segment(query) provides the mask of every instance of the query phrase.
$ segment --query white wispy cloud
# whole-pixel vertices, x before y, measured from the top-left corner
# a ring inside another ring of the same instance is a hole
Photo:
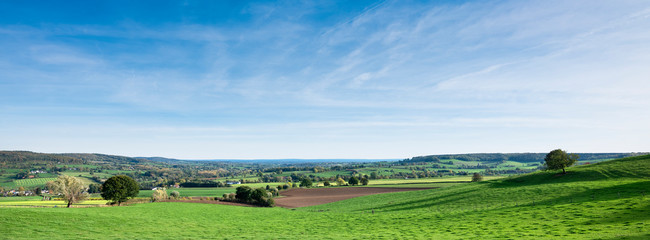
[[[45,23],[39,26],[19,25],[0,25],[0,109],[8,116],[1,123],[22,128],[43,124],[43,129],[31,132],[30,137],[70,135],[70,141],[104,152],[124,147],[135,153],[135,147],[109,142],[132,138],[151,153],[160,149],[148,141],[160,142],[167,147],[177,143],[203,157],[217,152],[208,149],[211,144],[221,144],[229,157],[254,155],[248,152],[236,153],[252,147],[263,148],[256,157],[289,155],[262,144],[286,149],[293,143],[322,154],[327,152],[325,145],[343,152],[339,155],[351,154],[351,146],[359,146],[358,156],[375,152],[396,156],[455,151],[531,151],[562,144],[584,151],[642,148],[647,145],[638,132],[648,130],[650,99],[650,31],[650,5],[643,1],[474,1],[459,3],[381,1],[326,23],[311,20],[327,3],[272,3],[252,4],[241,10],[250,20],[232,25],[189,22],[175,22],[155,26],[127,21],[110,25]],[[14,142],[0,141],[9,146],[37,146],[55,138],[45,137],[38,144],[26,138]],[[44,112],[40,117],[20,109],[37,109]],[[16,130],[4,129],[6,136],[20,135]],[[79,139],[93,139],[97,144],[83,143]],[[100,143],[113,146],[103,151]],[[91,124],[73,127],[86,121]]]

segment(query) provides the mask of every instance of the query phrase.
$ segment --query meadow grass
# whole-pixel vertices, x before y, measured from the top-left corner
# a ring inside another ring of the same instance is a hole
[[[26,189],[28,189],[39,186],[44,186],[48,181],[52,181],[57,179],[55,178],[35,178],[31,179],[21,179],[6,183],[3,183],[2,186],[9,189],[17,188],[22,186]]]
[[[212,197],[221,197],[224,193],[228,193],[235,192],[235,188],[231,187],[229,188],[173,188],[167,189],[167,193],[169,194],[174,191],[178,191],[181,197],[199,196]],[[154,191],[151,190],[140,190],[138,197],[151,197]]]
[[[296,209],[243,207],[190,203],[153,203],[118,207],[66,209],[62,208],[0,208],[0,236],[11,236],[16,239],[38,238],[147,239],[171,238],[264,239],[472,239],[650,239],[650,197],[647,192],[650,188],[650,155],[570,168],[568,175],[557,175],[558,172],[542,172],[475,183],[460,184],[446,188],[372,195],[321,205]]]
[[[9,206],[29,206],[52,207],[57,206],[60,207],[65,207],[68,205],[64,201],[60,200],[43,201],[39,200],[23,200],[19,201],[0,201],[0,207]],[[73,206],[98,205],[106,205],[107,200],[87,200],[80,203],[73,204]]]

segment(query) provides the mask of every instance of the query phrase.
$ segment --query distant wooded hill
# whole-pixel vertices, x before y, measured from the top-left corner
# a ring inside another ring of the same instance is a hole
[[[401,162],[407,163],[418,162],[438,162],[442,160],[451,160],[453,159],[465,161],[488,162],[510,161],[526,163],[539,162],[543,162],[547,153],[476,153],[474,154],[454,154],[436,155],[420,156],[402,160]],[[648,154],[649,153],[577,153],[580,157],[580,161],[598,160],[607,159],[612,159],[636,156]]]
[[[27,151],[0,151],[0,165],[5,165],[23,167],[27,168],[31,165],[38,164],[83,164],[94,163],[117,164],[143,164],[152,162],[151,160],[145,159],[139,159],[128,157],[100,154],[78,153],[65,153],[61,154],[43,153],[38,153]]]

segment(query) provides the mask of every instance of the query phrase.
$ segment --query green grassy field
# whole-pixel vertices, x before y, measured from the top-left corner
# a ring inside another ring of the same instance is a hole
[[[279,208],[257,208],[185,203],[155,203],[118,207],[66,209],[62,208],[16,208],[0,207],[0,236],[11,236],[16,239],[38,238],[147,239],[169,238],[270,239],[525,239],[650,239],[650,172],[650,156],[641,156],[570,168],[567,175],[557,177],[556,172],[542,172],[476,183],[460,184],[446,188],[365,196],[344,201],[292,210]]]
[[[7,188],[10,189],[17,188],[21,186],[25,188],[26,189],[28,189],[39,186],[45,186],[48,181],[52,181],[56,179],[57,178],[35,178],[31,179],[21,179],[6,183],[3,183],[2,186]]]
[[[168,194],[174,191],[178,191],[181,197],[197,196],[216,197],[216,196],[221,197],[224,193],[228,193],[235,192],[235,188],[231,187],[229,188],[175,188],[167,189]],[[152,190],[140,190],[138,197],[151,197],[153,192]]]
[[[7,206],[30,206],[51,207],[66,207],[67,204],[63,200],[41,201],[39,197],[37,200],[10,201],[0,201],[0,207]],[[96,205],[106,205],[107,200],[87,200],[80,203],[74,204],[75,207],[79,206]]]

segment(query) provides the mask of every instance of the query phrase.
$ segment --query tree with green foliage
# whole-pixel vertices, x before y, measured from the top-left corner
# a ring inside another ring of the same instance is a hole
[[[102,185],[98,184],[92,183],[94,184],[90,184],[88,189],[88,193],[101,193],[101,186]]]
[[[118,175],[112,177],[108,179],[104,183],[101,188],[101,196],[107,200],[111,200],[119,205],[123,202],[127,201],[128,199],[133,198],[137,196],[139,192],[139,186],[137,182],[131,178],[125,175]]]
[[[378,176],[377,172],[371,172],[370,177],[370,179],[374,179],[373,180],[378,178]]]
[[[483,180],[483,176],[482,175],[478,173],[474,173],[472,177],[472,180],[470,181],[474,182],[478,182]]]
[[[565,168],[571,166],[577,162],[580,156],[576,154],[569,154],[561,149],[556,149],[547,154],[544,160],[545,160],[546,170],[557,170],[562,169],[563,174],[567,174]]]
[[[354,176],[352,176],[348,181],[349,184],[355,186],[353,185],[357,185],[359,184],[359,180]]]
[[[63,175],[54,180],[47,183],[47,188],[54,194],[58,194],[62,196],[63,199],[67,204],[68,209],[72,204],[81,202],[88,198],[88,194],[84,193],[85,187],[81,181],[77,178],[71,176]]]
[[[309,188],[312,187],[313,183],[311,179],[307,177],[306,177],[301,180],[300,187],[305,187]]]
[[[266,201],[267,195],[267,191],[263,188],[257,188],[251,192],[251,200],[252,200],[258,203],[262,203]]]
[[[338,186],[342,186],[345,185],[345,181],[341,178],[339,176],[336,181]]]
[[[360,179],[360,183],[363,185],[368,185],[369,183],[369,179],[366,177],[364,177]]]
[[[240,186],[236,188],[236,199],[243,202],[250,202],[251,198],[252,190],[249,186]]]

